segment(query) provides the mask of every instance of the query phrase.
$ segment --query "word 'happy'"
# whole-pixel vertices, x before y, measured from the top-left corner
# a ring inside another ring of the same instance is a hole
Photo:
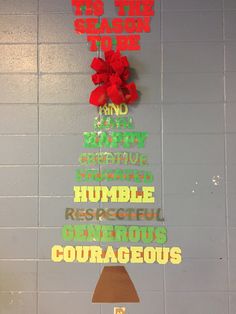
[[[137,146],[137,148],[144,148],[145,142],[148,136],[148,132],[109,132],[111,133],[105,132],[84,132],[84,147],[87,148],[119,148],[117,147],[129,148]]]

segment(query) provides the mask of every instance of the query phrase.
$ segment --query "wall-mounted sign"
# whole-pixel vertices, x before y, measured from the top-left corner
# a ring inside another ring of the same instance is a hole
[[[103,51],[110,51],[114,47],[120,51],[128,50],[133,51],[141,49],[140,43],[141,35],[147,33],[151,32],[151,19],[155,14],[154,8],[155,0],[138,0],[122,1],[114,0],[114,7],[117,13],[117,17],[107,19],[109,18],[100,17],[104,14],[104,4],[102,0],[72,0],[72,4],[75,8],[75,14],[77,17],[74,22],[74,27],[77,34],[80,35],[86,34],[88,43],[90,44],[90,51],[97,51],[101,49]]]
[[[101,208],[97,209],[90,208],[86,209],[78,208],[66,208],[65,213],[65,220],[78,221],[112,221],[116,220],[121,221],[164,221],[161,212],[161,208],[156,209],[152,208],[148,209],[140,208],[137,209],[133,208],[109,208],[105,209]]]
[[[104,13],[104,4],[102,0],[72,0],[72,4],[75,8],[76,19],[74,23],[76,33],[80,35],[86,34],[91,51],[104,51],[104,58],[95,57],[90,66],[95,72],[92,76],[92,80],[96,87],[90,94],[90,103],[98,107],[98,115],[93,122],[93,131],[83,133],[83,146],[92,152],[82,152],[79,157],[80,168],[76,170],[76,181],[82,185],[74,185],[74,203],[96,203],[98,208],[84,208],[88,205],[81,205],[82,208],[65,208],[65,218],[68,223],[61,228],[61,235],[63,242],[73,244],[63,246],[58,244],[53,246],[51,250],[51,258],[53,262],[79,263],[124,264],[130,263],[135,264],[157,264],[164,265],[168,263],[175,265],[180,264],[182,260],[182,250],[178,247],[165,247],[168,238],[163,216],[158,206],[156,184],[154,176],[149,170],[141,168],[148,165],[148,156],[135,150],[144,149],[148,138],[148,132],[135,131],[134,119],[128,115],[130,105],[138,99],[139,95],[134,82],[130,81],[131,72],[128,58],[119,52],[123,50],[140,50],[140,35],[151,32],[151,21],[154,14],[154,5],[158,3],[153,0],[113,0],[118,16],[111,18],[102,17]],[[130,289],[128,293],[123,286],[112,285],[112,278],[116,282],[121,282],[121,274],[128,274],[123,267],[117,266],[112,268],[104,267],[93,297],[93,302],[140,302],[131,280],[126,281]],[[125,308],[115,308],[114,314],[125,314]],[[113,203],[116,208],[109,204],[109,208],[99,208],[104,203]],[[127,225],[127,221],[133,223],[142,220],[142,225]],[[117,181],[117,185],[107,186],[103,183]],[[134,182],[134,185],[121,185],[125,181]],[[114,169],[102,165],[120,165]],[[151,204],[152,208],[146,208],[144,204]],[[87,241],[89,245],[73,245],[81,244]],[[123,208],[125,204],[129,204],[128,208]],[[129,208],[131,204],[135,204],[134,208]],[[120,152],[112,150],[120,148]],[[159,225],[153,224],[160,221]],[[91,185],[94,181],[97,185]],[[115,47],[116,51],[111,50]]]
[[[133,246],[129,247],[123,246],[116,249],[109,245],[105,250],[102,246],[66,246],[56,245],[52,247],[51,260],[57,263],[63,262],[70,263],[76,262],[79,263],[101,263],[108,264],[106,263],[118,264],[116,263],[125,264],[129,263],[136,264],[141,264],[145,263],[149,264],[153,264],[155,263],[163,265],[170,263],[175,265],[180,264],[182,260],[181,253],[181,249],[178,247],[151,247]]]

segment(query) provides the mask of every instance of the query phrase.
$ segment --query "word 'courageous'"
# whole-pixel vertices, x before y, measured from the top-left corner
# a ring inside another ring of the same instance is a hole
[[[63,262],[71,263],[75,262],[82,263],[116,263],[125,264],[129,263],[140,264],[144,263],[151,264],[157,263],[163,265],[168,263],[175,264],[180,264],[182,260],[182,253],[181,248],[177,247],[167,248],[169,247],[143,247],[137,246],[125,247],[121,247],[116,250],[111,246],[108,246],[106,250],[99,246],[67,246],[63,247],[59,245],[52,246],[51,254],[51,258],[53,262]]]

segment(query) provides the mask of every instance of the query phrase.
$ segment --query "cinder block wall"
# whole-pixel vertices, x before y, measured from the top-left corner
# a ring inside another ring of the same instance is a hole
[[[152,33],[143,35],[142,42],[142,51],[129,53],[130,63],[137,73],[135,81],[142,95],[139,105],[131,108],[130,112],[134,119],[136,130],[147,130],[150,134],[145,151],[149,156],[150,167],[155,175],[158,192],[158,205],[163,208],[168,232],[168,245],[180,245],[183,250],[183,262],[180,266],[134,265],[127,266],[141,299],[141,303],[127,306],[128,314],[236,314],[236,85],[236,0],[163,0],[160,8],[156,3],[156,15],[152,23]],[[90,299],[103,265],[54,264],[50,262],[50,247],[61,242],[60,228],[65,222],[63,214],[66,207],[73,205],[74,174],[79,154],[83,151],[82,131],[92,131],[93,119],[97,114],[96,108],[88,105],[89,94],[93,87],[90,81],[90,63],[95,54],[89,52],[84,36],[74,35],[72,7],[69,0],[0,0],[0,215],[0,314],[72,314],[113,313],[113,305],[93,305]],[[114,12],[111,0],[105,0],[107,16],[113,16]]]

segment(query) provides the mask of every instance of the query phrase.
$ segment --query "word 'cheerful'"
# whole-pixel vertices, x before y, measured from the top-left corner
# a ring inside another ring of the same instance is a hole
[[[133,118],[131,117],[115,117],[104,116],[100,117],[95,117],[94,122],[94,130],[110,129],[114,128],[121,129],[133,129],[134,127]]]

